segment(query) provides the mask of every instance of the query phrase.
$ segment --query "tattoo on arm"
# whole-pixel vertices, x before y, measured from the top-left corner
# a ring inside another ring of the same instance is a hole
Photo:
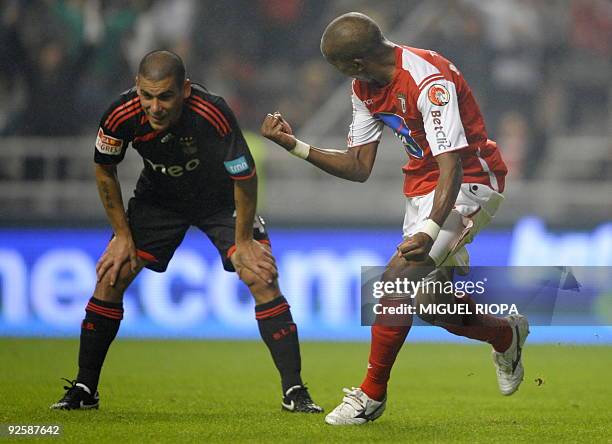
[[[103,196],[103,202],[106,208],[112,209],[114,207],[108,185],[106,181],[102,181],[100,185]]]

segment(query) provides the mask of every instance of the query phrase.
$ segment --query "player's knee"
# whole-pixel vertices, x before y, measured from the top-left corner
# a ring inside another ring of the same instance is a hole
[[[278,286],[278,283],[275,279],[272,283],[269,283],[260,278],[249,270],[242,270],[239,274],[240,279],[247,285],[257,304],[269,302],[280,295],[280,290]]]
[[[381,278],[384,281],[394,281],[397,279],[405,279],[403,278],[418,280],[424,277],[431,272],[433,265],[430,258],[423,261],[408,261],[402,257],[399,257],[395,255],[388,264]]]
[[[268,302],[274,299],[280,295],[280,291],[277,282],[270,283],[266,283],[262,281],[259,281],[249,287],[250,291],[254,298],[257,303],[263,303]]]
[[[119,273],[113,286],[111,285],[110,278],[110,272],[107,272],[103,277],[96,285],[94,292],[94,296],[98,299],[110,302],[118,303],[122,302],[124,293],[138,273],[139,273],[146,263],[143,261],[138,264],[136,272],[133,272],[130,267],[129,263],[124,264]]]
[[[128,285],[119,285],[119,281],[113,286],[110,285],[109,279],[103,279],[97,283],[94,292],[94,297],[99,300],[116,303],[121,303],[123,299],[124,292]]]
[[[415,303],[416,313],[418,317],[428,324],[442,327],[463,325],[463,313],[465,311],[456,306],[461,303],[452,295],[441,294],[436,292],[429,293],[425,292],[418,292],[415,298]]]

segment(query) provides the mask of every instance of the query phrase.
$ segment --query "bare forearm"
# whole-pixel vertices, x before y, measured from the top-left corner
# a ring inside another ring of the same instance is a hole
[[[429,218],[435,222],[441,227],[454,206],[462,183],[463,173],[461,161],[458,155],[453,155],[449,161],[439,162],[440,173],[437,185],[435,189],[435,195],[432,210]]]
[[[122,199],[121,190],[116,171],[116,167],[104,166],[96,164],[95,171],[96,181],[98,192],[106,213],[108,219],[116,235],[129,234],[129,227]]]
[[[253,225],[256,212],[257,202],[257,176],[253,176],[252,178],[245,180],[234,182],[234,194],[236,214],[236,228],[235,233],[236,239],[236,244],[252,240],[253,236]]]
[[[359,156],[359,151],[350,149],[346,151],[332,150],[323,149],[312,146],[307,159],[307,161],[328,173],[337,177],[352,181],[365,182],[370,174],[370,169]]]
[[[345,151],[326,149],[315,147],[299,140],[294,136],[291,128],[278,112],[266,116],[261,128],[262,135],[278,144],[295,156],[306,160],[317,167],[334,176],[353,181],[365,182],[371,173],[375,159],[378,145],[378,140],[357,146],[350,147]]]

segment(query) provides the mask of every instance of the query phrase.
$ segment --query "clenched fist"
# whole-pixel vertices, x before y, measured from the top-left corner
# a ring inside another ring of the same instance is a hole
[[[296,145],[296,139],[289,124],[283,118],[279,112],[275,112],[274,114],[267,114],[261,126],[261,134],[268,139],[276,143],[284,148],[288,151],[290,151],[294,149]]]

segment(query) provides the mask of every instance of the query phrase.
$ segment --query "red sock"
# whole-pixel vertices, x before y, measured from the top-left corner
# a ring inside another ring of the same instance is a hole
[[[458,299],[459,302],[463,301],[469,305],[471,314],[462,316],[464,324],[460,326],[454,325],[444,325],[443,327],[448,331],[457,335],[490,343],[496,352],[504,352],[510,347],[513,335],[511,327],[506,319],[484,314],[476,314],[475,302],[468,296]]]
[[[406,315],[402,315],[400,319],[396,317],[385,317],[379,315],[371,329],[371,347],[369,356],[367,373],[360,387],[364,393],[374,400],[381,401],[385,396],[390,375],[391,369],[400,350],[410,329],[412,322],[411,316]],[[398,300],[393,300],[389,305],[395,305],[406,301]]]

